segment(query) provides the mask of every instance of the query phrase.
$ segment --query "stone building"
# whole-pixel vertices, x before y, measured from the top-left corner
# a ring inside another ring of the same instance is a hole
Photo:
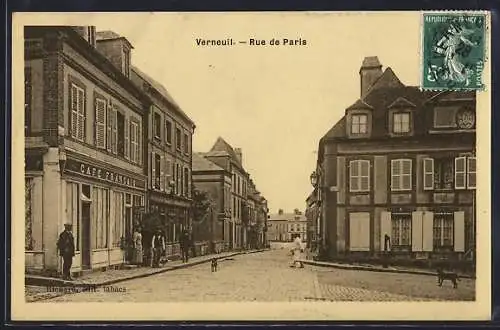
[[[335,259],[347,258],[354,259],[377,258],[384,253],[389,253],[392,258],[436,259],[461,260],[473,257],[475,248],[475,223],[476,149],[475,119],[476,105],[474,92],[437,92],[421,91],[418,87],[406,86],[400,81],[391,68],[383,69],[377,57],[366,57],[363,62],[360,71],[360,98],[345,110],[345,115],[320,139],[316,173],[317,179],[317,194],[320,204],[320,215],[318,225],[323,243],[330,258]]]
[[[162,229],[166,237],[167,257],[172,258],[180,255],[179,237],[182,230],[191,228],[192,142],[195,126],[194,122],[187,116],[171,96],[164,86],[136,67],[131,68],[131,80],[153,101],[147,114],[146,147],[146,172],[148,177],[146,213],[159,215]],[[144,232],[145,246],[149,246],[151,232]]]
[[[303,242],[307,242],[307,219],[303,213],[296,208],[293,213],[286,213],[281,209],[275,214],[270,214],[268,219],[269,227],[268,234],[269,240],[274,241],[287,242],[291,242],[296,235],[299,235]]]
[[[60,271],[61,265],[56,249],[56,242],[65,222],[72,223],[77,252],[73,262],[72,272],[99,269],[122,263],[127,257],[121,247],[122,240],[131,233],[135,215],[134,209],[142,207],[145,203],[146,183],[143,137],[144,123],[149,106],[149,98],[129,80],[132,45],[124,38],[120,38],[113,47],[108,48],[108,43],[99,38],[94,27],[44,26],[29,26],[24,29],[25,45],[25,138],[26,225],[25,262],[27,270],[34,270],[54,272]]]

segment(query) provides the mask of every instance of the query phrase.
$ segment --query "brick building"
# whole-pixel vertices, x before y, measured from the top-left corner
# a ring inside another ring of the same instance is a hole
[[[158,214],[166,238],[167,248],[167,256],[171,258],[180,255],[179,237],[182,230],[191,228],[191,207],[192,139],[196,125],[183,111],[170,95],[164,86],[136,67],[131,68],[131,80],[150,97],[152,103],[148,111],[146,137],[146,171],[148,177],[146,214]],[[145,246],[149,246],[151,231],[144,232]]]
[[[73,262],[72,272],[96,269],[122,263],[125,256],[120,247],[123,237],[129,235],[134,221],[134,209],[144,206],[147,180],[144,171],[144,149],[142,136],[149,100],[130,80],[130,53],[132,46],[124,37],[120,39],[117,46],[111,49],[97,37],[95,27],[41,26],[25,27],[25,146],[26,218],[25,263],[27,270],[43,270],[57,272],[61,266],[56,249],[56,242],[65,222],[72,223],[77,252]]]
[[[327,133],[320,141],[316,173],[318,180],[316,194],[320,204],[320,214],[318,228],[329,258],[376,258],[386,251],[394,258],[441,259],[465,259],[473,257],[475,248],[475,195],[476,177],[475,92],[434,92],[422,91],[417,87],[405,86],[390,68],[383,69],[377,57],[366,57],[363,62],[360,71],[360,98],[345,110],[345,114]]]

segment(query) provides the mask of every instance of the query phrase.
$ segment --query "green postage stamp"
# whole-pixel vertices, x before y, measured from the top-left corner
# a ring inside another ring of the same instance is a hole
[[[481,90],[485,88],[482,79],[485,58],[486,28],[486,13],[477,13],[444,12],[440,13],[423,13],[422,52],[422,78],[421,88],[429,90]]]

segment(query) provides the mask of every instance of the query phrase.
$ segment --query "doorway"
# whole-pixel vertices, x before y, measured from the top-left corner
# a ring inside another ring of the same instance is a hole
[[[91,228],[90,213],[90,209],[91,203],[82,201],[82,244],[81,255],[82,269],[87,270],[91,268],[91,241],[90,234]]]
[[[133,238],[132,237],[132,209],[130,206],[126,206],[125,209],[125,237],[127,241],[131,243]],[[125,258],[126,262],[131,262],[132,260],[133,251],[132,244],[128,244],[127,247],[128,247],[126,251],[125,252]]]

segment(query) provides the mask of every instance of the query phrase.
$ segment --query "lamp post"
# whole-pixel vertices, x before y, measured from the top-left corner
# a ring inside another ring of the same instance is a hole
[[[314,237],[310,239],[315,242],[315,244],[317,248],[318,239],[317,234],[319,234],[318,231],[320,229],[318,221],[319,217],[314,217],[314,213],[313,216],[313,220],[312,218],[314,231]],[[319,180],[318,175],[316,171],[313,171],[310,176],[310,181],[313,188],[317,190],[318,188],[318,182]],[[318,195],[318,199],[319,201],[319,197]]]

